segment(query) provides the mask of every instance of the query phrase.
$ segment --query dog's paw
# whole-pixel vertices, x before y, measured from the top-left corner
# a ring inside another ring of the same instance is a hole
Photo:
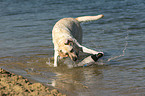
[[[58,66],[54,64],[53,68],[54,67],[56,67]]]
[[[104,57],[104,53],[102,52],[98,52],[97,55],[102,54]]]
[[[98,52],[97,57],[100,58],[105,55],[104,54],[104,53],[99,53]]]

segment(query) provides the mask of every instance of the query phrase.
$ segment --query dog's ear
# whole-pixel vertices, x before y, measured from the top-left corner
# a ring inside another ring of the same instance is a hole
[[[67,41],[63,44],[68,45],[73,45],[73,40],[70,39],[66,40]]]

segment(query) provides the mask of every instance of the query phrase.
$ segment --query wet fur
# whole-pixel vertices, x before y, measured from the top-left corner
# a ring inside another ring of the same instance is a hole
[[[104,16],[102,15],[98,15],[98,17],[96,16],[89,16],[74,18],[64,18],[58,21],[54,26],[52,32],[53,41],[54,45],[54,51],[55,49],[54,56],[54,67],[57,67],[58,60],[58,56],[63,57],[61,58],[65,57],[69,57],[74,61],[76,61],[79,55],[79,51],[81,51],[85,53],[94,54],[98,54],[98,52],[87,48],[81,45],[82,43],[82,29],[80,25],[80,22],[96,20],[101,18]]]

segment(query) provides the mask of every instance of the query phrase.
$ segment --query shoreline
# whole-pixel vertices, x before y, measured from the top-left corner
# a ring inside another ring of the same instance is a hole
[[[29,95],[34,96],[67,96],[61,93],[56,89],[51,89],[48,87],[47,87],[40,83],[32,83],[27,79],[21,76],[22,75],[17,75],[13,73],[9,72],[8,71],[1,68],[0,69],[0,90],[1,88],[0,92],[0,96],[12,96],[16,95],[23,96],[31,96]]]

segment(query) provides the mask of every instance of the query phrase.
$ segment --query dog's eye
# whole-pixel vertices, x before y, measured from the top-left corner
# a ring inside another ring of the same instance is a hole
[[[70,51],[71,53],[75,51],[73,50],[72,48]]]

